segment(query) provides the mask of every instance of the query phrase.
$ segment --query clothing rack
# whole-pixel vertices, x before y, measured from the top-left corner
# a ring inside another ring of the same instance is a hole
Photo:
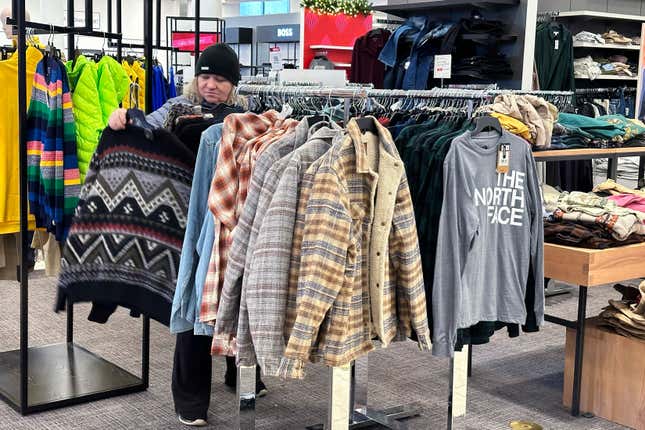
[[[237,88],[238,94],[251,96],[264,95],[281,96],[286,103],[288,96],[296,96],[345,99],[345,121],[349,121],[351,101],[373,98],[398,98],[417,99],[456,100],[466,105],[468,117],[473,115],[476,104],[492,101],[495,95],[506,93],[527,94],[550,97],[573,97],[573,92],[549,91],[516,91],[494,90],[454,89],[434,88],[430,90],[388,90],[365,88],[340,88],[290,87],[266,85],[242,85]],[[407,427],[397,420],[419,415],[417,404],[394,407],[384,411],[377,411],[368,407],[367,397],[368,367],[368,356],[357,359],[351,369],[331,368],[329,374],[329,384],[332,395],[328,412],[327,427],[323,427],[319,425],[306,427],[311,430],[327,428],[339,416],[343,416],[342,406],[344,401],[341,394],[339,400],[337,388],[342,385],[344,379],[348,380],[350,393],[349,428],[360,428],[371,425],[378,424],[390,429],[402,429]],[[451,389],[448,399],[448,429],[452,429],[453,417],[465,414],[466,406],[466,383],[470,361],[469,345],[465,345],[461,352],[456,352],[450,366],[451,371],[450,380]],[[238,391],[239,407],[237,423],[242,430],[255,429],[255,366],[238,367]]]
[[[28,336],[29,284],[27,264],[28,236],[27,132],[26,55],[27,48],[26,39],[27,29],[36,29],[67,35],[69,58],[74,52],[74,35],[116,39],[118,46],[118,59],[121,60],[121,0],[117,0],[117,33],[92,31],[93,13],[93,0],[85,0],[85,27],[74,27],[74,0],[67,0],[67,26],[55,26],[44,23],[26,21],[25,0],[12,0],[12,18],[6,23],[17,26],[19,139],[20,197],[20,263],[18,276],[20,284],[20,350],[0,352],[0,398],[21,414],[25,415],[37,412],[146,390],[149,384],[149,352],[150,322],[148,317],[142,317],[142,344],[141,373],[139,377],[74,343],[73,335],[74,309],[70,299],[67,303],[67,330],[65,343],[29,348]],[[145,57],[152,58],[152,0],[143,0]],[[146,62],[146,104],[149,110],[152,105],[152,62]]]

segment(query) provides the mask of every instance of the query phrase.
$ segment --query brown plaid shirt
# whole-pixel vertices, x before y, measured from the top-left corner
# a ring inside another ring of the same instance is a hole
[[[298,212],[305,206],[304,224],[297,221],[292,254],[300,262],[289,269],[292,282],[297,277],[296,315],[280,372],[281,376],[303,378],[304,362],[321,359],[328,366],[343,366],[374,348],[372,339],[376,333],[384,344],[411,335],[412,327],[416,331],[421,349],[430,349],[430,340],[426,310],[426,303],[414,214],[406,177],[389,132],[372,118],[378,133],[373,151],[354,120],[347,125],[348,135],[341,143],[336,145],[317,163],[308,170],[306,177],[315,171],[311,188],[303,181]]]
[[[260,115],[249,113],[229,115],[224,121],[217,163],[208,199],[209,207],[215,218],[215,238],[202,298],[200,322],[210,322],[215,321],[228,253],[231,244],[232,232],[236,225],[245,202],[252,170],[256,159],[267,146],[281,138],[295,127],[297,121],[290,119],[282,120],[276,111],[269,111]]]

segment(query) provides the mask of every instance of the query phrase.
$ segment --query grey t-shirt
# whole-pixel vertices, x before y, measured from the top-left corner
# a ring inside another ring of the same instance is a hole
[[[530,147],[524,140],[505,131],[502,136],[494,132],[479,133],[475,138],[470,131],[454,139],[444,163],[444,198],[439,228],[433,295],[433,356],[452,357],[458,329],[470,327],[481,321],[499,321],[525,325],[527,316],[525,297],[529,270],[532,266],[535,283],[535,313],[538,325],[542,325],[544,320],[543,239],[542,205],[535,163]],[[505,174],[496,173],[498,143],[510,143],[510,170]]]

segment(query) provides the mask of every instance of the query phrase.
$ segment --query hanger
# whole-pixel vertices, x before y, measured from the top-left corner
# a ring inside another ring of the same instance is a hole
[[[155,127],[148,123],[142,110],[134,109],[128,109],[126,113],[126,118],[129,124],[133,126],[138,127],[144,130],[144,133],[147,139],[154,140],[154,136],[153,131]]]
[[[503,133],[501,125],[498,119],[491,116],[486,115],[478,118],[475,120],[476,128],[472,131],[471,136],[475,136],[488,129],[491,128],[499,134],[502,135]]]

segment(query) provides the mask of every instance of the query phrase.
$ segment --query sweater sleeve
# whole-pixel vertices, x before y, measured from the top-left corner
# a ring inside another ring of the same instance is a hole
[[[455,168],[454,147],[449,153],[444,164],[444,196],[439,226],[432,299],[433,319],[433,355],[441,357],[453,357],[458,328],[458,317],[461,309],[462,291],[464,287],[462,281],[462,274],[466,265],[467,257],[477,233],[477,221],[469,216],[471,207],[465,196],[465,191],[458,181],[464,175]],[[453,146],[459,144],[454,141]]]
[[[539,180],[537,176],[537,167],[533,155],[527,150],[527,173],[528,203],[531,225],[530,263],[533,271],[535,286],[535,297],[534,308],[537,326],[541,326],[544,322],[544,308],[545,304],[544,287],[544,240],[543,211]]]

